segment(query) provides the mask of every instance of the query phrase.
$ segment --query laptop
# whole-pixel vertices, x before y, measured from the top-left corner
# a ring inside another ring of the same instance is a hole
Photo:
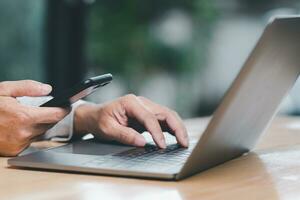
[[[179,146],[174,139],[170,138],[167,148],[163,150],[150,143],[143,148],[138,148],[115,143],[102,143],[93,139],[74,142],[61,147],[43,150],[7,160],[9,165],[19,167],[88,173],[106,175],[173,180],[180,180],[228,161],[243,155],[252,149],[271,121],[283,100],[297,80],[300,70],[300,16],[275,17],[268,25],[240,72],[220,104],[200,139],[190,141],[190,147],[186,149]]]

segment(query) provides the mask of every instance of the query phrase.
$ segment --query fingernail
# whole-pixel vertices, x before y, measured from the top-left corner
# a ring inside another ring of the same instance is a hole
[[[164,139],[162,139],[160,140],[161,148],[165,149],[166,147],[166,143]]]
[[[184,140],[183,143],[184,147],[188,147],[189,145],[189,141],[188,140]]]
[[[142,137],[136,137],[135,141],[135,145],[141,147],[145,146],[146,142],[144,138]]]
[[[42,90],[44,94],[49,94],[52,90],[52,86],[48,84],[42,84]]]

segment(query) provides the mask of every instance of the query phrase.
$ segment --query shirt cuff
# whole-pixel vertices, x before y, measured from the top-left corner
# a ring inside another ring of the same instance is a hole
[[[60,121],[53,127],[46,132],[44,136],[44,139],[51,139],[52,141],[65,142],[71,140],[71,139],[73,136],[73,128],[74,116],[76,108],[81,105],[87,103],[84,101],[80,100],[73,104],[72,105],[72,109],[70,113],[63,119]]]

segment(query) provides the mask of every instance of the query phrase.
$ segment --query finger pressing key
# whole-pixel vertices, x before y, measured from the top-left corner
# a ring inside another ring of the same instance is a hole
[[[165,131],[171,131],[171,133],[175,135],[177,142],[184,147],[188,147],[188,136],[187,131],[181,119],[176,112],[152,102],[146,98],[144,97],[139,97],[140,101],[142,101],[144,105],[148,107],[148,110],[150,110],[155,113],[156,118],[161,122],[166,125],[167,130]]]
[[[124,100],[123,105],[126,111],[130,117],[135,118],[147,129],[152,136],[155,143],[161,148],[166,148],[166,144],[164,136],[159,123],[154,114],[148,111],[139,101],[134,95],[129,95]]]

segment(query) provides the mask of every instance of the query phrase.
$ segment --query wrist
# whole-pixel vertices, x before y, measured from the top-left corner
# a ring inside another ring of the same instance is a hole
[[[91,132],[91,127],[95,122],[95,118],[96,118],[95,114],[97,109],[97,105],[90,103],[86,103],[88,104],[84,104],[77,107],[74,113],[74,120],[73,122],[74,132],[78,134],[85,134]]]

